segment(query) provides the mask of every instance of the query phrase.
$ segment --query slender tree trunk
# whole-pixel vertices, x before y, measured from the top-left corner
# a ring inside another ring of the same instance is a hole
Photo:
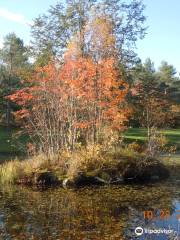
[[[9,130],[10,125],[11,111],[10,105],[10,101],[11,100],[7,99],[7,103],[6,107],[7,105],[6,112],[6,125]],[[10,68],[8,82],[8,90],[9,90],[8,94],[12,93],[11,92],[11,84],[12,70],[13,70],[12,65],[12,54],[10,54]]]
[[[148,106],[146,110],[146,114],[147,128],[148,142],[149,144],[150,138],[150,130],[149,117],[149,111]]]

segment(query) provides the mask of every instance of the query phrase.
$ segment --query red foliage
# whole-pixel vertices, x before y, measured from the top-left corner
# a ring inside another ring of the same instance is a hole
[[[93,131],[97,132],[101,127],[107,125],[116,129],[121,129],[127,119],[129,113],[128,109],[123,106],[128,89],[128,85],[122,80],[118,70],[115,68],[116,64],[113,58],[106,59],[98,63],[94,63],[92,59],[89,58],[69,59],[60,68],[51,63],[47,66],[40,68],[38,68],[33,80],[31,81],[32,87],[21,89],[8,98],[23,107],[23,110],[16,112],[16,116],[20,119],[25,118],[30,118],[35,113],[42,112],[42,117],[46,114],[47,117],[51,122],[54,115],[53,112],[58,110],[58,116],[60,124],[64,124],[63,126],[68,123],[69,129],[77,129]],[[51,116],[47,116],[47,111],[51,105]],[[44,114],[42,111],[44,106]],[[37,120],[33,124],[37,124]]]

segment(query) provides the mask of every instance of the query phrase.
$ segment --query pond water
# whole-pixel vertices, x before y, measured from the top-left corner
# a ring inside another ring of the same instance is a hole
[[[98,240],[145,239],[161,240],[170,239],[178,239],[179,222],[177,218],[180,210],[180,186],[178,182],[165,182],[163,183],[153,184],[146,186],[132,185],[108,187],[72,189],[63,189],[59,188],[42,191],[30,189],[25,187],[18,186],[6,187],[1,188],[0,193],[0,239],[3,240],[57,240]],[[167,234],[163,233],[159,234],[146,234],[144,229],[170,229],[171,233]],[[144,211],[151,211],[157,219],[144,218]],[[135,228],[142,227],[145,233],[140,236],[135,235]],[[166,210],[171,216],[160,218],[161,212]]]

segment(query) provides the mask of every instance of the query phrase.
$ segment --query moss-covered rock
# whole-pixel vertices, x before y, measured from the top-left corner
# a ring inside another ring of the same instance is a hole
[[[48,186],[58,184],[59,182],[58,178],[51,172],[36,172],[38,173],[34,173],[33,182],[34,185],[43,185]]]
[[[108,171],[100,171],[98,175],[99,178],[104,180],[106,182],[110,183],[112,178],[110,174],[109,175]]]

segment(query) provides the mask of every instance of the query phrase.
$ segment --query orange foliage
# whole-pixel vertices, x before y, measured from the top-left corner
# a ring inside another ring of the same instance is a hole
[[[119,80],[120,76],[115,66],[115,61],[113,58],[107,59],[98,64],[93,62],[90,58],[80,58],[77,60],[69,60],[58,70],[53,63],[38,69],[34,81],[35,85],[32,87],[21,89],[8,98],[20,105],[26,107],[30,104],[34,104],[32,110],[36,110],[36,101],[43,96],[41,94],[54,94],[59,100],[59,104],[62,104],[62,108],[66,106],[65,113],[62,115],[67,116],[71,104],[73,103],[73,107],[77,114],[76,119],[73,124],[81,128],[85,128],[94,124],[99,125],[106,123],[111,125],[116,128],[120,128],[127,119],[128,109],[121,109],[119,105],[123,102],[128,90],[128,85],[123,80]],[[24,117],[23,110],[16,113]]]

